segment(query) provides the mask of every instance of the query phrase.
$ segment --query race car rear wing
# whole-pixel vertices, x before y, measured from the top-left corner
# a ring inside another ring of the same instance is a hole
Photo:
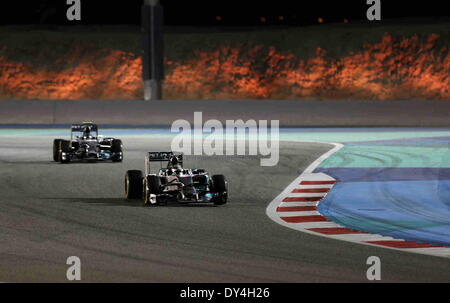
[[[162,162],[166,162],[171,161],[172,157],[176,156],[181,166],[183,166],[183,154],[181,153],[175,153],[171,151],[169,152],[148,152],[148,154],[146,158],[145,159],[145,167],[146,171],[145,172],[147,176],[150,172],[150,163],[153,162],[161,162],[161,168],[162,166]]]
[[[74,132],[83,132],[87,126],[91,132],[95,133],[95,137],[98,137],[98,126],[95,124],[88,122],[85,123],[79,124],[72,124],[71,127],[71,141],[72,141],[74,136]]]
[[[71,131],[74,132],[81,132],[83,131],[85,127],[89,127],[91,131],[96,132],[98,131],[98,126],[96,124],[88,123],[84,123],[82,124],[73,124],[71,127]]]

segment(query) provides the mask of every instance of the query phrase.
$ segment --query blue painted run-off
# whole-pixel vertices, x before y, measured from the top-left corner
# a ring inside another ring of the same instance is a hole
[[[324,172],[337,179],[337,183],[329,194],[320,202],[318,210],[323,215],[335,222],[352,229],[389,236],[395,238],[450,247],[450,169],[448,159],[443,159],[442,167],[429,168],[425,167],[320,167],[314,172]],[[403,141],[391,141],[384,144],[406,143]],[[442,138],[438,139],[436,143],[442,145]],[[431,140],[424,140],[423,143],[429,144]],[[374,148],[381,142],[374,142]],[[450,142],[447,136],[446,143]]]
[[[435,180],[433,181],[386,181],[364,182],[338,182],[333,189],[319,205],[319,212],[333,221],[350,228],[371,233],[375,233],[402,239],[441,245],[450,246],[450,202],[448,198],[450,194],[450,180],[441,181]]]

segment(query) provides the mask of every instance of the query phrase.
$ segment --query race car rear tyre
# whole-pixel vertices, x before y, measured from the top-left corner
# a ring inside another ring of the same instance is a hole
[[[56,163],[57,162],[59,161],[59,156],[60,150],[59,152],[60,147],[60,143],[61,139],[55,139],[53,143],[53,159]]]
[[[150,194],[159,195],[161,192],[161,179],[157,176],[147,176],[143,190],[144,198],[144,204],[149,205],[153,205],[157,204],[157,201],[152,202],[150,199]]]
[[[59,161],[62,163],[69,163],[70,161],[69,152],[70,154],[70,141],[65,140],[61,140],[59,143]],[[66,155],[64,158],[61,153],[65,153]]]
[[[123,145],[121,140],[115,139],[114,139],[111,144],[111,151],[114,155],[112,159],[113,162],[122,162],[123,160]]]
[[[125,195],[127,199],[142,199],[143,185],[143,175],[142,171],[136,170],[130,170],[126,172],[125,181]]]
[[[212,176],[213,186],[213,192],[217,193],[218,195],[219,196],[214,199],[214,204],[217,205],[223,205],[227,203],[228,195],[228,184],[224,175],[214,175]]]

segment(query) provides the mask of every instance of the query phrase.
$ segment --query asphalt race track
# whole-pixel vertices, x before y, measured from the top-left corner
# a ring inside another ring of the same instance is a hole
[[[230,186],[230,203],[222,207],[204,206],[177,206],[145,207],[138,201],[126,201],[123,196],[123,179],[126,169],[143,169],[145,151],[169,149],[170,140],[163,137],[119,135],[126,148],[125,161],[119,164],[105,163],[58,164],[51,161],[52,136],[0,136],[0,282],[66,282],[66,258],[77,255],[81,260],[82,282],[366,282],[366,259],[371,255],[379,256],[382,262],[382,282],[449,282],[450,263],[448,259],[407,253],[312,236],[278,225],[265,215],[266,205],[312,162],[331,147],[327,144],[283,142],[280,146],[280,164],[274,167],[260,167],[258,157],[186,157],[185,166],[206,168],[212,173],[222,173],[227,176]]]

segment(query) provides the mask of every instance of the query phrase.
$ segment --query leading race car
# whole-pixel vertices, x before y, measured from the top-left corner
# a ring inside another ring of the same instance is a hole
[[[130,170],[126,172],[125,181],[125,194],[127,199],[143,199],[145,205],[150,205],[165,204],[172,200],[181,203],[212,203],[215,205],[223,205],[227,203],[228,197],[228,183],[223,175],[214,175],[210,177],[208,172],[203,169],[187,169],[183,167],[183,154],[176,154],[172,152],[149,152],[145,159],[145,174],[139,170]],[[151,162],[161,162],[160,167],[156,173],[151,173]],[[162,162],[167,162],[167,166],[163,169]]]
[[[53,150],[53,159],[55,162],[68,163],[73,160],[90,160],[101,161],[110,160],[114,162],[123,162],[123,145],[121,140],[113,138],[103,138],[98,135],[98,125],[91,123],[83,123],[81,124],[75,124],[71,126],[71,136],[70,140],[58,139],[54,139]]]

